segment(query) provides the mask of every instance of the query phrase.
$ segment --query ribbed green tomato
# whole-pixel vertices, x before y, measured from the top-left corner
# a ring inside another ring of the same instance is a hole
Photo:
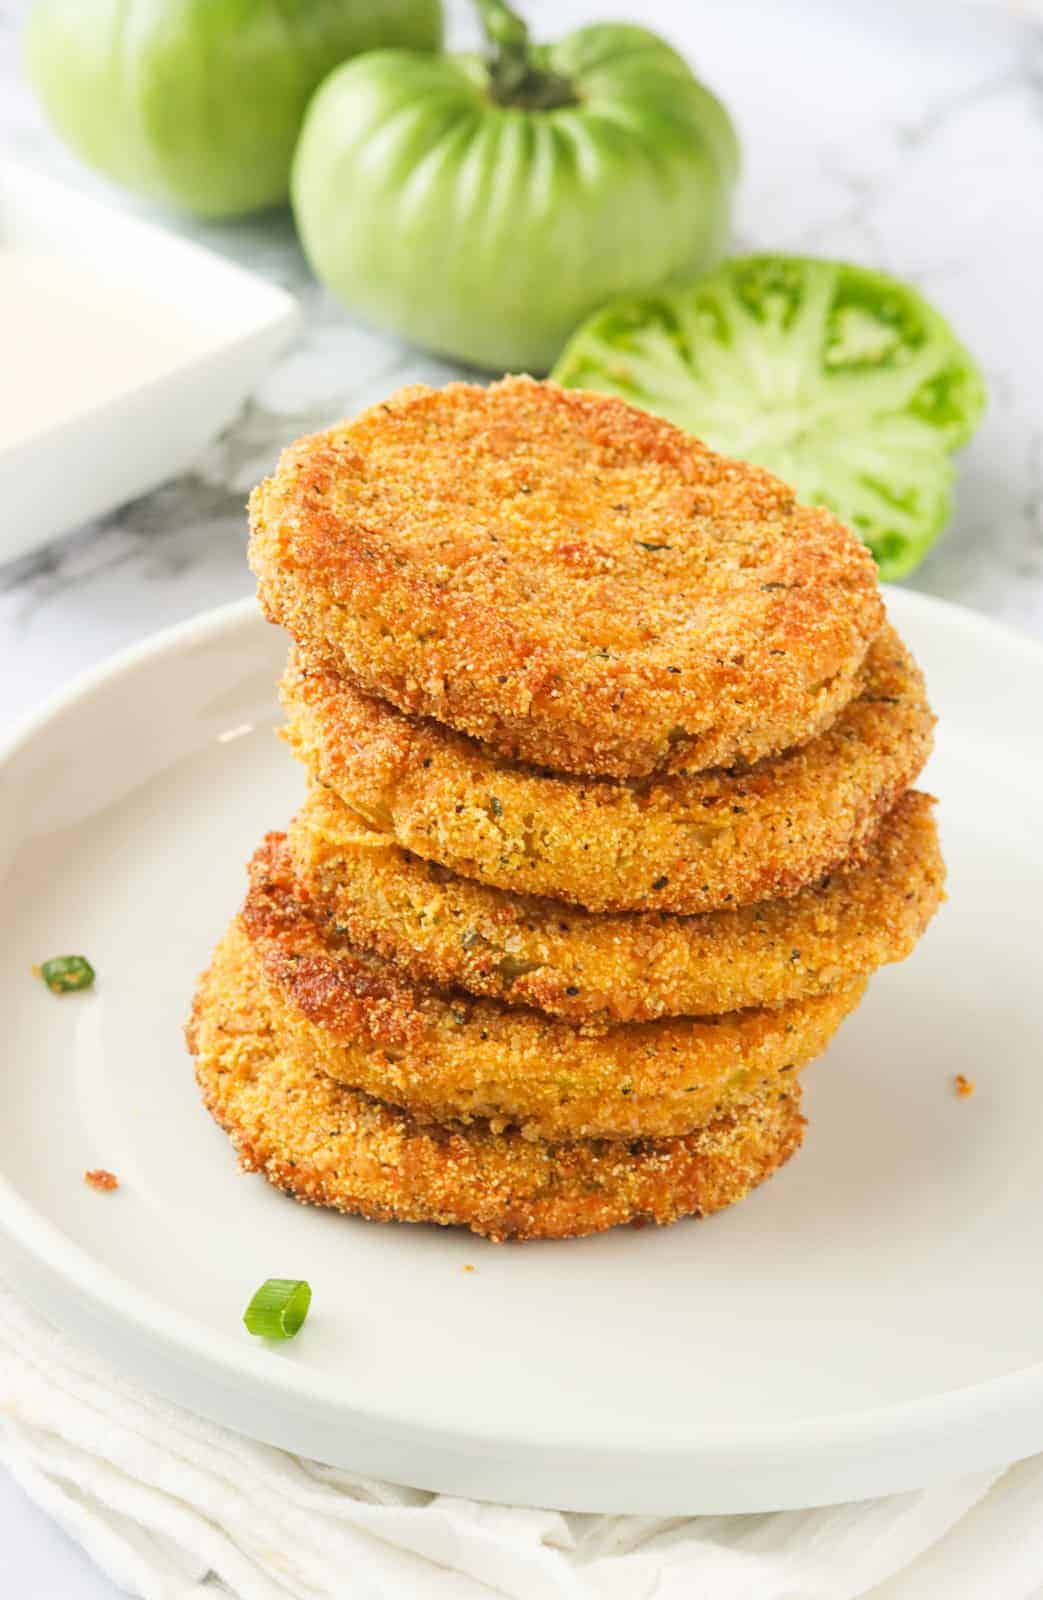
[[[711,263],[725,245],[739,154],[727,113],[671,47],[639,25],[590,25],[549,46],[531,46],[524,25],[497,0],[478,0],[490,42],[490,58],[384,51],[350,62],[327,79],[309,108],[294,162],[292,192],[301,241],[316,272],[344,302],[371,320],[437,352],[489,369],[546,372],[579,319],[611,296],[670,284]]]
[[[28,74],[56,131],[80,158],[115,182],[148,197],[209,217],[242,215],[287,200],[292,155],[309,98],[327,73],[358,52],[393,46],[435,51],[442,40],[441,0],[383,0],[378,6],[362,0],[36,0],[27,25],[25,45]]]

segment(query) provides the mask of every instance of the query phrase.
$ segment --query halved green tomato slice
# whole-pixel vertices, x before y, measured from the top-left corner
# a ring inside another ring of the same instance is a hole
[[[949,518],[953,475],[951,453],[972,435],[985,405],[981,373],[946,321],[914,289],[882,273],[827,260],[761,255],[735,259],[680,289],[606,306],[580,325],[551,374],[564,385],[614,393],[681,426],[724,454],[762,465],[792,485],[805,502],[827,506],[870,545],[884,578],[904,577],[918,564]]]

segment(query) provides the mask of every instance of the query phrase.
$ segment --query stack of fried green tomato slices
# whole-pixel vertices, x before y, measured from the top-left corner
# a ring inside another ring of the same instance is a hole
[[[877,968],[909,955],[942,899],[944,872],[929,797],[913,789],[931,748],[933,718],[917,663],[887,620],[871,554],[827,508],[807,508],[763,469],[716,455],[685,431],[617,398],[514,377],[494,385],[404,389],[356,419],[292,446],[251,500],[251,559],[265,612],[294,636],[282,689],[288,743],[311,774],[310,794],[285,832],[268,834],[251,859],[247,894],[197,992],[188,1035],[204,1100],[249,1167],[301,1199],[372,1218],[466,1226],[491,1240],[577,1237],[628,1222],[668,1223],[733,1204],[787,1161],[802,1141],[799,1072],[827,1047]]]

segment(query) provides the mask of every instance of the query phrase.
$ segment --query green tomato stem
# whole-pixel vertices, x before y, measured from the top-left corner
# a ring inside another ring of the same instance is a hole
[[[474,0],[485,33],[488,49],[487,61],[491,97],[499,104],[533,110],[547,110],[578,103],[578,97],[572,84],[564,78],[538,67],[535,62],[527,24],[502,0]]]
[[[515,55],[527,66],[528,59],[529,31],[526,23],[501,0],[474,0],[489,44],[498,51]]]

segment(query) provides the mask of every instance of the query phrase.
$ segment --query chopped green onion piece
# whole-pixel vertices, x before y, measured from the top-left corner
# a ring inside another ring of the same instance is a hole
[[[86,989],[94,984],[96,973],[84,956],[74,955],[66,955],[52,958],[42,963],[39,969],[39,975],[52,993],[59,994]]]
[[[311,1288],[305,1280],[269,1279],[256,1291],[245,1312],[243,1320],[247,1329],[252,1335],[278,1340],[293,1338],[306,1320],[311,1301]]]

